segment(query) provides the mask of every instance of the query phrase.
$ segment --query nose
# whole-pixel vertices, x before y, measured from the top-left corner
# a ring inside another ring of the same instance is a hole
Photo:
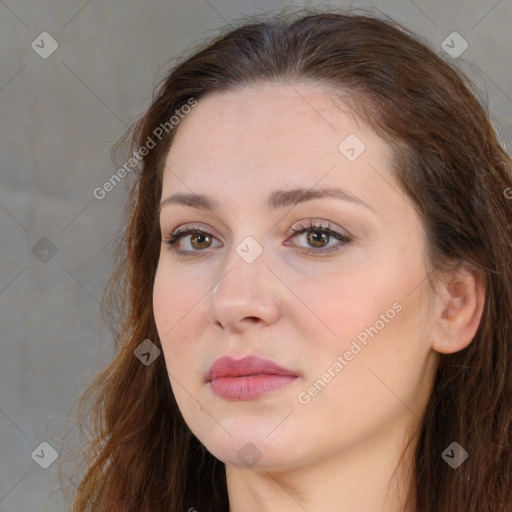
[[[258,324],[262,327],[276,322],[281,313],[277,294],[279,286],[274,275],[267,267],[268,261],[264,252],[254,261],[248,263],[234,250],[232,255],[226,263],[222,276],[213,288],[211,295],[211,303],[207,314],[209,323],[222,329],[239,333],[250,327]]]

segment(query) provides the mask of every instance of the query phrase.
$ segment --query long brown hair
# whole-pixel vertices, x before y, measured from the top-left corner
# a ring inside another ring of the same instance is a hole
[[[265,17],[232,27],[178,63],[157,86],[151,106],[129,132],[130,152],[143,146],[183,105],[216,91],[230,91],[259,82],[324,84],[340,95],[358,117],[391,145],[394,155],[394,172],[404,193],[420,215],[426,233],[428,262],[433,273],[467,261],[482,273],[486,289],[484,311],[476,335],[468,347],[454,354],[440,354],[439,364],[415,454],[414,480],[416,512],[512,512],[512,267],[510,263],[512,248],[512,161],[495,134],[486,105],[463,72],[445,62],[426,42],[399,23],[365,11],[328,11],[303,10]],[[133,354],[136,347],[147,338],[161,348],[152,311],[152,291],[161,245],[158,212],[164,163],[178,125],[164,132],[133,170],[134,183],[125,206],[125,230],[117,250],[116,265],[102,300],[104,319],[117,318],[112,327],[118,352],[110,365],[92,382],[80,401],[79,416],[88,418],[88,442],[73,506],[74,512],[173,512],[190,510],[224,512],[229,508],[224,464],[207,451],[186,425],[172,393],[163,356],[147,367]],[[470,454],[456,470],[450,467],[440,455],[455,440]]]

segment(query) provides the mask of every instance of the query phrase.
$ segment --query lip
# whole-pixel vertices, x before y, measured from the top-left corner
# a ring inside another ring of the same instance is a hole
[[[206,382],[210,384],[210,389],[217,395],[223,398],[231,400],[247,400],[256,399],[262,396],[280,389],[292,383],[299,376],[293,371],[282,367],[271,360],[254,356],[247,356],[237,360],[226,356],[215,361],[211,367],[206,377]]]

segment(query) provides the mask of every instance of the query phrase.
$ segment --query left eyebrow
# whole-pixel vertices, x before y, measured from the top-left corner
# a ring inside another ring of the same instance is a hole
[[[337,187],[325,187],[313,189],[298,188],[287,190],[280,190],[272,192],[269,196],[267,203],[268,209],[275,210],[316,199],[327,198],[336,198],[347,202],[351,202],[365,207],[375,212],[374,208],[360,198],[345,190]],[[171,204],[177,204],[203,210],[215,211],[219,209],[219,203],[211,197],[202,194],[186,193],[175,193],[164,199],[160,204],[158,210],[160,212],[164,206]]]

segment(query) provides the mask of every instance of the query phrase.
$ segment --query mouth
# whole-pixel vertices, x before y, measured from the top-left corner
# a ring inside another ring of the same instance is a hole
[[[293,371],[282,367],[270,360],[253,356],[247,356],[239,360],[226,356],[215,361],[207,375],[206,381],[213,393],[222,398],[229,400],[253,400],[286,387],[300,377]]]

